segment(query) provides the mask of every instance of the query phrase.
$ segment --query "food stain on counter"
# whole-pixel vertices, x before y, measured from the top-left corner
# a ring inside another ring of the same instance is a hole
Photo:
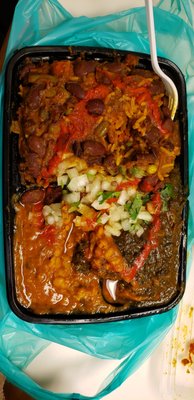
[[[192,371],[188,368],[191,368],[194,364],[194,341],[193,341],[189,344],[188,357],[182,359],[181,362],[183,366],[187,366],[188,367],[186,371],[188,373],[189,373]]]
[[[166,355],[166,359],[169,358],[169,367],[172,367],[174,371],[178,369],[179,370],[184,371],[189,374],[194,372],[194,347],[193,328],[192,330],[193,324],[193,313],[194,307],[187,304],[187,305],[182,306],[181,310],[179,311],[181,316],[177,321],[174,329],[174,333],[171,340],[170,348]],[[166,371],[165,374],[169,374]]]
[[[192,318],[193,317],[193,313],[194,307],[190,307],[189,312],[189,318]]]

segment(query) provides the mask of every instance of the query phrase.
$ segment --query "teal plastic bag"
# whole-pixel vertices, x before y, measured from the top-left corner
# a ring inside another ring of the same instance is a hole
[[[9,380],[27,392],[37,400],[46,399],[99,399],[115,389],[131,374],[139,367],[163,339],[175,320],[177,313],[177,308],[163,314],[134,320],[115,322],[106,324],[61,326],[34,324],[30,324],[19,319],[11,312],[6,299],[4,261],[2,256],[0,266],[0,371],[6,375]],[[17,49],[27,46],[44,45],[74,45],[106,47],[137,51],[148,53],[149,49],[145,10],[144,8],[133,9],[116,14],[93,18],[82,17],[74,18],[55,0],[20,0],[15,12],[6,57],[6,62]],[[78,393],[57,394],[46,391],[39,386],[22,371],[39,352],[48,345],[51,341],[55,342],[100,358],[121,360],[120,364],[101,385],[101,389],[95,396],[87,397]],[[155,10],[155,22],[157,29],[158,54],[174,61],[182,71],[186,78],[189,122],[189,159],[190,199],[194,193],[194,181],[193,177],[194,159],[194,145],[191,138],[194,126],[194,117],[192,113],[194,106],[194,50],[193,45],[194,39],[192,5],[192,1],[185,2],[180,0],[161,0]],[[194,232],[194,208],[190,200],[188,255],[190,254]],[[3,136],[2,121],[3,95],[4,89],[4,71],[1,76],[0,100],[1,104],[0,124],[0,131]],[[1,254],[3,254],[3,230],[1,217],[0,229],[1,241]],[[0,156],[2,159],[2,143],[0,144]],[[188,266],[192,257],[188,256]]]

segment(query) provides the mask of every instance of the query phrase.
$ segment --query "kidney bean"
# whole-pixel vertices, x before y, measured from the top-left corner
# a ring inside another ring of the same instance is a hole
[[[49,205],[53,203],[61,202],[62,198],[62,188],[61,186],[58,186],[54,187],[47,187],[46,190],[45,201],[43,202],[47,205]]]
[[[50,107],[49,111],[49,115],[50,119],[52,122],[56,122],[59,121],[60,118],[64,115],[65,111],[66,103],[65,105],[61,104],[52,104]]]
[[[36,129],[36,126],[34,122],[32,122],[34,121],[30,119],[25,121],[24,122],[24,131],[26,135],[29,135],[34,133]]]
[[[27,95],[26,99],[25,99],[27,104],[30,109],[34,110],[39,108],[41,103],[41,93],[40,95],[41,90],[44,90],[46,86],[46,83],[41,83],[36,85],[35,85],[31,87]]]
[[[96,81],[101,84],[108,85],[112,84],[111,83],[111,80],[103,71],[99,70],[97,70],[96,73]]]
[[[147,140],[149,145],[151,146],[157,144],[160,138],[161,138],[161,134],[159,129],[153,126],[148,132],[147,131],[146,138]]]
[[[82,77],[88,74],[89,73],[94,72],[96,67],[96,62],[92,60],[90,61],[83,60],[76,62],[74,65],[74,72],[76,76]]]
[[[79,99],[83,99],[85,94],[83,89],[82,88],[78,83],[74,82],[68,82],[70,83],[66,83],[65,87],[71,94]]]
[[[45,193],[44,189],[31,189],[26,191],[21,195],[20,201],[23,205],[30,204],[36,204],[44,201]]]
[[[33,64],[28,64],[26,65],[20,70],[20,74],[19,75],[21,80],[25,78],[23,77],[27,77],[25,76],[28,75],[31,70],[33,70],[34,67]]]
[[[138,68],[134,68],[131,72],[130,70],[130,75],[135,75],[142,76],[146,78],[153,78],[153,72],[148,70]]]
[[[46,149],[46,145],[45,140],[41,137],[39,137],[35,135],[30,135],[27,140],[28,144],[30,150],[38,155],[42,158],[44,157]]]
[[[106,154],[106,150],[103,144],[94,140],[87,140],[82,143],[82,144],[84,155],[93,156],[104,156]]]
[[[45,156],[43,161],[43,165],[47,165],[49,161],[50,161],[53,156],[55,152],[55,147],[56,145],[55,140],[51,139],[47,142],[47,146]]]
[[[172,120],[170,119],[172,118],[168,118],[164,121],[163,126],[163,128],[169,131],[170,133],[173,132],[174,126],[174,124]]]
[[[164,118],[166,118],[170,117],[170,111],[168,107],[169,106],[162,106],[161,109],[162,113]]]
[[[89,100],[86,104],[86,108],[89,114],[96,115],[101,115],[103,113],[104,109],[104,104],[103,100],[99,99],[93,99]]]
[[[174,144],[168,140],[165,141],[161,144],[167,149],[170,151],[173,151],[174,149]]]
[[[112,62],[107,62],[105,65],[106,69],[111,72],[116,73],[120,72],[122,68],[123,67],[121,63],[116,61],[117,62],[110,63]]]
[[[154,80],[150,86],[150,91],[152,95],[158,95],[166,92],[165,91],[164,85],[162,81],[157,79],[158,80]]]
[[[26,166],[29,173],[35,178],[37,178],[40,173],[41,169],[41,166],[42,162],[40,158],[36,153],[31,153],[30,151],[26,157]]]

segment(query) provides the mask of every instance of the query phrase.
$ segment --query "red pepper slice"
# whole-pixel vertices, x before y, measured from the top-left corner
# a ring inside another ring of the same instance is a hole
[[[118,198],[115,197],[109,198],[105,201],[110,204],[113,203],[117,202],[118,200]]]
[[[140,255],[137,257],[136,258],[129,272],[126,272],[125,281],[129,283],[135,276],[138,270],[143,267],[144,264],[150,253],[152,249],[152,248],[151,244],[147,243],[144,247]]]
[[[121,183],[117,185],[116,190],[116,191],[120,191],[126,189],[130,187],[135,187],[137,186],[141,179],[137,178],[135,179],[124,182],[121,182]]]
[[[132,265],[132,266],[129,271],[125,271],[124,276],[124,280],[129,283],[131,282],[131,281],[135,276],[139,269],[143,267],[150,253],[153,249],[157,248],[158,244],[158,241],[157,234],[159,231],[161,224],[160,215],[162,203],[160,193],[155,193],[153,196],[152,201],[157,208],[154,217],[151,228],[150,229],[148,235],[148,240],[145,245],[144,245],[141,253],[137,256]]]
[[[155,210],[155,215],[159,215],[161,211],[162,205],[162,201],[161,196],[159,192],[157,192],[153,195],[152,200],[152,202],[154,206]]]

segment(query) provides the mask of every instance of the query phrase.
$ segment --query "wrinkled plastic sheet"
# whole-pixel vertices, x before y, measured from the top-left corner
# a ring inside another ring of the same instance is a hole
[[[1,256],[0,267],[0,371],[5,374],[10,381],[23,389],[36,399],[99,399],[119,386],[130,375],[137,369],[161,342],[175,321],[177,314],[177,307],[163,314],[133,320],[91,325],[90,324],[61,326],[37,324],[31,324],[21,320],[12,313],[7,302],[5,280],[3,252],[3,245],[2,206],[1,204],[0,235]],[[132,9],[115,14],[92,18],[83,16],[74,18],[55,0],[20,0],[16,8],[11,30],[7,51],[5,66],[8,60],[16,50],[26,46],[47,45],[72,45],[105,47],[149,53],[149,46],[145,11],[144,7]],[[121,360],[120,364],[101,385],[103,389],[93,397],[86,397],[76,393],[57,394],[49,392],[39,386],[22,371],[51,341],[55,342],[97,357]],[[158,55],[165,57],[175,62],[182,71],[186,79],[189,128],[189,164],[190,198],[188,241],[188,271],[191,261],[191,249],[194,233],[193,220],[194,207],[191,200],[194,193],[193,171],[194,165],[194,142],[191,135],[194,130],[194,116],[192,111],[194,107],[194,33],[193,29],[194,13],[194,4],[193,0],[187,2],[179,0],[160,0],[154,12],[157,37]],[[3,130],[2,125],[3,111],[4,74],[4,70],[0,78],[0,131],[3,138]],[[2,140],[0,146],[0,156],[2,160]],[[2,198],[2,186],[0,195]]]

